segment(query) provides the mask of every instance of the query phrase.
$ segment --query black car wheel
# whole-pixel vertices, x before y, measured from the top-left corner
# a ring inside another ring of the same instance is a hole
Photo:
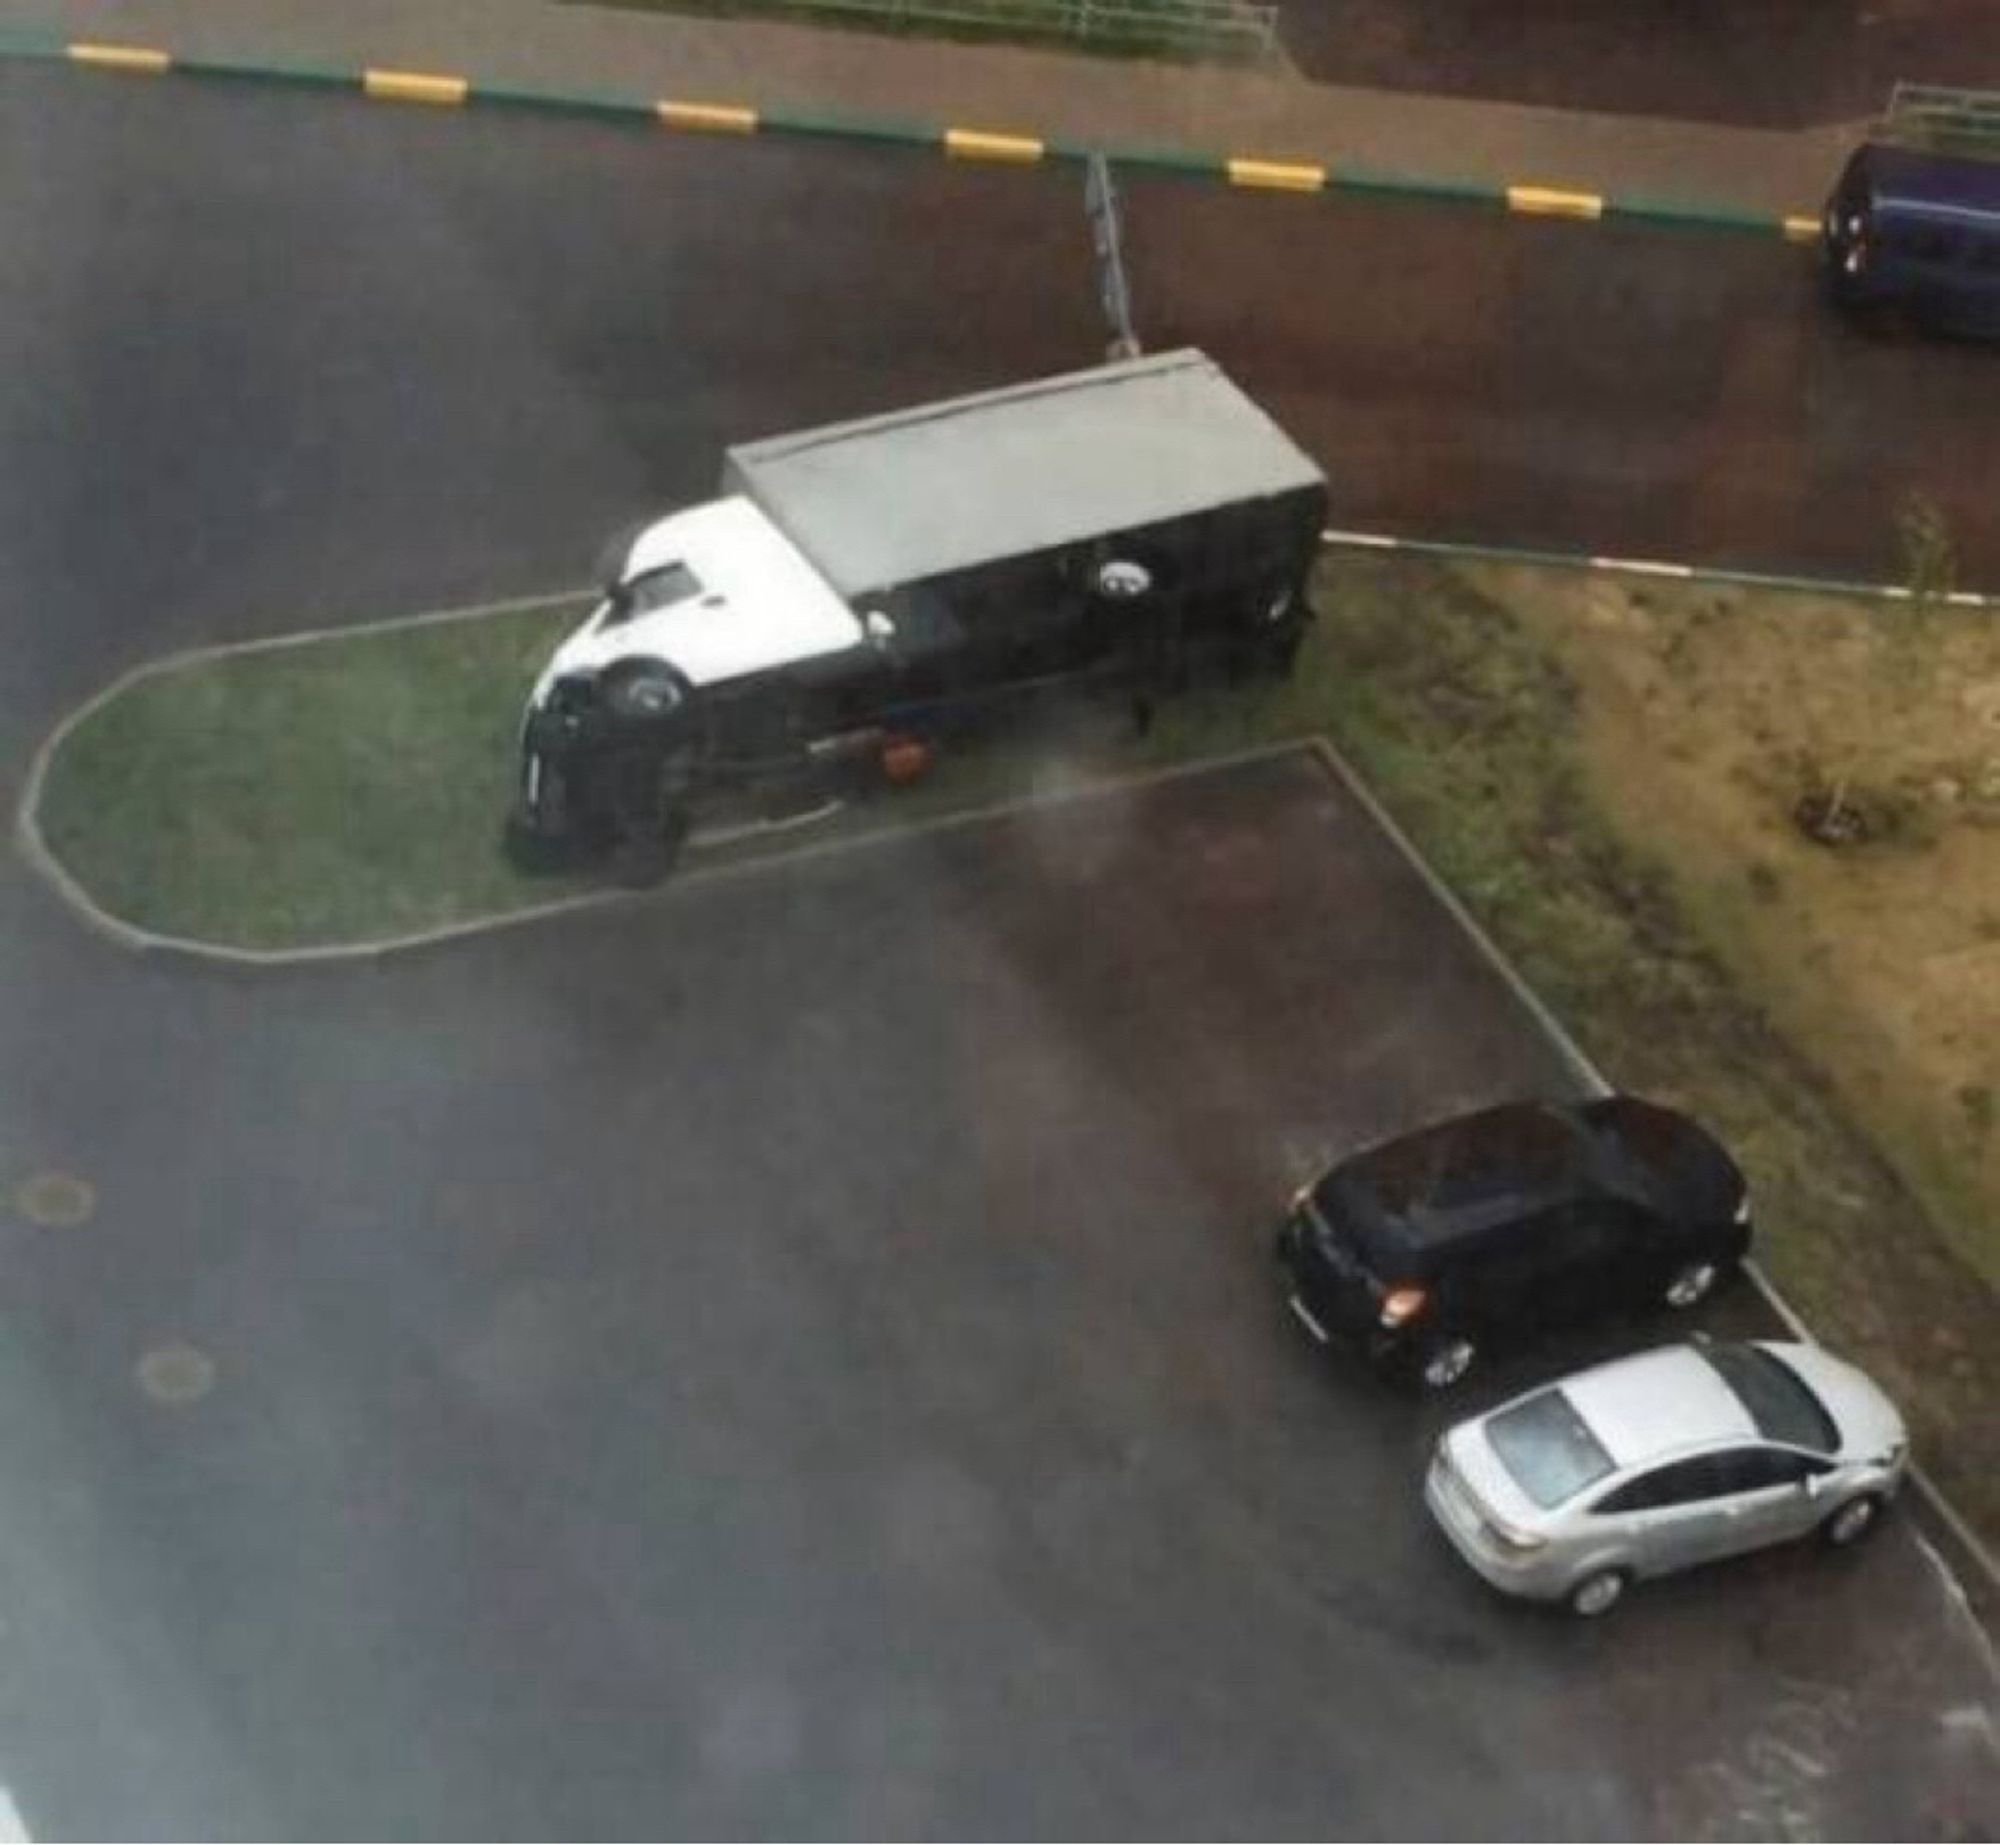
[[[1697,1305],[1712,1293],[1720,1280],[1721,1272],[1719,1265],[1711,1260],[1697,1260],[1683,1265],[1672,1275],[1663,1293],[1666,1305],[1677,1310],[1687,1310]]]
[[[1878,1494],[1864,1493],[1842,1505],[1830,1514],[1820,1527],[1823,1540],[1833,1548],[1847,1548],[1859,1543],[1877,1528],[1884,1500]]]
[[[1451,1388],[1462,1380],[1472,1368],[1477,1356],[1477,1349],[1473,1341],[1463,1336],[1450,1336],[1437,1339],[1425,1348],[1419,1360],[1417,1372],[1420,1381],[1426,1389],[1440,1391]]]

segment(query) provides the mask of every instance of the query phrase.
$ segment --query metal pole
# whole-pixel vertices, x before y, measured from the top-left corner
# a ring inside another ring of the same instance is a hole
[[[1123,259],[1120,209],[1110,165],[1103,153],[1093,152],[1086,162],[1085,203],[1099,275],[1100,296],[1111,335],[1106,357],[1115,360],[1137,357],[1142,349],[1133,325],[1130,293]]]

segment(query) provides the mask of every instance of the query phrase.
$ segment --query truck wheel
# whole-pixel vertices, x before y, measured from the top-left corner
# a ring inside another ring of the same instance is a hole
[[[630,722],[656,722],[673,715],[685,703],[687,687],[683,677],[664,661],[643,657],[616,660],[602,670],[597,684],[605,708],[615,717]]]

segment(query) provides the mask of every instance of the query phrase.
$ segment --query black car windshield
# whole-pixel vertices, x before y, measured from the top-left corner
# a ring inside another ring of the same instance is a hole
[[[1544,1510],[1559,1506],[1613,1471],[1613,1461],[1561,1389],[1550,1388],[1490,1417],[1485,1425],[1488,1441],[1523,1492]]]
[[[1755,1345],[1715,1344],[1701,1347],[1702,1355],[1746,1408],[1759,1432],[1770,1440],[1829,1454],[1839,1447],[1839,1431],[1826,1410],[1798,1375],[1780,1360]]]

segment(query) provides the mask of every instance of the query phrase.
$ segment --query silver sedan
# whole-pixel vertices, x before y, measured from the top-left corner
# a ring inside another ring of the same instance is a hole
[[[1457,1551],[1480,1575],[1505,1592],[1596,1616],[1615,1606],[1631,1582],[1818,1532],[1833,1546],[1852,1545],[1872,1530],[1905,1475],[1908,1443],[1903,1421],[1882,1392],[1858,1370],[1810,1344],[1693,1342],[1648,1351],[1574,1374],[1451,1428],[1438,1443],[1425,1487],[1427,1504]]]

